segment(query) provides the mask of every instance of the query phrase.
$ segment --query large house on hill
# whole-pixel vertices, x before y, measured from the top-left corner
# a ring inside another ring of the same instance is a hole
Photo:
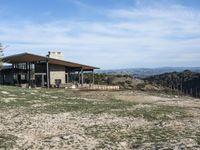
[[[84,72],[88,72],[89,71],[93,73],[93,78],[92,82],[94,83],[94,70],[99,68],[82,64],[75,63],[73,62],[66,61],[65,62],[63,53],[59,52],[48,52],[50,53],[46,56],[42,56],[28,53],[24,53],[5,57],[3,58],[3,62],[9,64],[11,64],[3,67],[0,71],[0,84],[7,85],[25,85],[33,87],[45,87],[49,88],[50,87],[65,86],[69,83],[75,83],[82,85],[84,84]]]

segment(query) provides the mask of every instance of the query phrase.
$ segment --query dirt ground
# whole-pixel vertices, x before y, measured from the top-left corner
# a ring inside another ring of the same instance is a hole
[[[200,149],[200,100],[189,97],[181,97],[155,93],[150,93],[138,91],[73,91],[67,90],[23,89],[12,87],[0,87],[0,149],[14,149],[18,150],[25,149],[57,149],[61,150],[82,149],[88,150],[97,149],[118,149],[122,150],[127,149],[190,149]]]

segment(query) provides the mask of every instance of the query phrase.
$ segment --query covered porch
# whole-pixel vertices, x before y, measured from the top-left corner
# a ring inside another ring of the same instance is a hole
[[[5,77],[9,75],[13,79],[9,79],[10,84],[16,85],[20,85],[24,84],[29,87],[48,87],[46,88],[55,87],[63,87],[67,86],[68,83],[77,84],[83,86],[85,82],[84,81],[84,73],[87,72],[93,74],[93,79],[92,79],[90,84],[94,84],[94,69],[98,69],[98,68],[71,62],[52,58],[40,56],[34,54],[25,53],[21,54],[10,56],[3,58],[3,61],[6,63],[11,64],[10,69],[6,71],[4,68],[1,72],[2,81],[3,79],[5,84]]]

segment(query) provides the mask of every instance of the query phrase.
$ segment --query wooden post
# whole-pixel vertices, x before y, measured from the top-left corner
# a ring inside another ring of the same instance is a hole
[[[47,71],[46,75],[47,77],[47,87],[49,90],[50,85],[49,80],[50,82],[49,75],[49,64],[47,59],[46,63]]]

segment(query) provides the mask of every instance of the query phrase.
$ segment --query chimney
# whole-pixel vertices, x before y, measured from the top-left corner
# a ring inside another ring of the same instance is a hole
[[[64,60],[64,54],[62,52],[50,51],[49,52],[47,56],[47,57],[61,60]]]

